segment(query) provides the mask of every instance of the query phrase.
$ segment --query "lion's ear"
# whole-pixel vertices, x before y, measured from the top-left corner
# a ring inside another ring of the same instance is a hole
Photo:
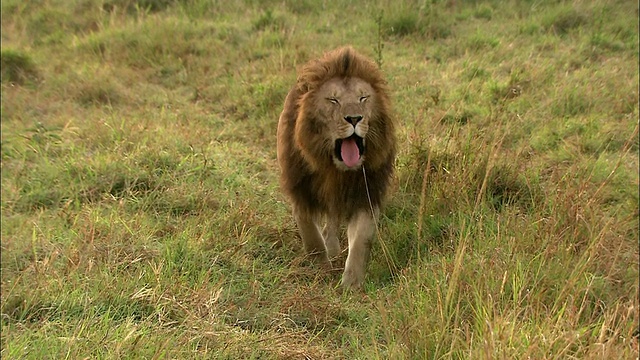
[[[296,85],[297,89],[301,94],[305,94],[309,91],[310,87],[307,81],[306,82],[303,78],[299,77]]]

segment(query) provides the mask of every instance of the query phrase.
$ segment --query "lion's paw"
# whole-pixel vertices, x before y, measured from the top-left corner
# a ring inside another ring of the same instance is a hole
[[[364,281],[364,272],[360,272],[351,270],[346,270],[343,274],[341,282],[341,286],[343,289],[360,290],[362,289]]]

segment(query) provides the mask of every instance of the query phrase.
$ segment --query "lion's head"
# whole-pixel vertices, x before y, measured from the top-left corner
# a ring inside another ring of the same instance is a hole
[[[281,170],[281,182],[284,190],[300,208],[316,209],[331,209],[349,214],[361,208],[367,208],[370,200],[374,205],[380,205],[392,175],[396,142],[393,119],[390,115],[390,103],[385,82],[376,64],[349,47],[343,47],[325,54],[322,58],[307,63],[302,69],[295,85],[288,94],[278,125],[278,159]],[[361,171],[354,171],[365,167],[370,198],[365,190],[364,178]]]
[[[389,116],[389,102],[384,81],[375,63],[359,54],[349,47],[345,47],[329,52],[321,59],[311,62],[304,67],[298,79],[297,88],[300,94],[299,101],[299,109],[294,132],[296,145],[300,150],[305,159],[313,169],[323,169],[331,163],[340,170],[346,171],[359,169],[363,164],[371,168],[379,167],[394,150],[393,124]]]

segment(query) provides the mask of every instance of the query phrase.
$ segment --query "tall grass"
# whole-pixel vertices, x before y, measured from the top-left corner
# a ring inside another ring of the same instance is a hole
[[[638,358],[638,297],[638,4],[630,1],[553,3],[477,1],[412,1],[368,3],[295,1],[80,1],[20,2],[2,1],[1,194],[1,354],[3,358],[330,358],[536,358]],[[326,50],[349,43],[376,60],[389,81],[400,138],[393,191],[382,214],[363,292],[342,294],[336,288],[341,272],[326,273],[307,262],[286,200],[278,188],[275,144],[277,117],[299,66]]]

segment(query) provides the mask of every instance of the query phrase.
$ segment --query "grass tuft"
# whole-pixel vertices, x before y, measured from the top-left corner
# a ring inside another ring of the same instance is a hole
[[[268,29],[275,31],[281,30],[285,27],[286,23],[285,18],[278,15],[274,15],[273,10],[267,8],[253,23],[253,29],[258,31]]]
[[[419,31],[418,23],[419,19],[416,13],[409,12],[405,12],[387,20],[386,22],[386,26],[388,30],[388,34],[396,35],[401,37],[415,33]]]
[[[104,105],[113,106],[117,104],[121,101],[122,97],[114,85],[107,83],[96,83],[92,84],[87,84],[77,90],[76,98],[79,103],[86,106],[91,105]]]
[[[29,55],[26,54],[19,51],[7,49],[3,49],[0,55],[1,78],[3,83],[14,83],[20,85],[32,82],[37,81],[38,77],[38,72],[35,64]]]
[[[446,14],[446,11],[441,4],[436,3],[419,6],[415,4],[400,3],[387,10],[382,12],[382,25],[386,35],[391,36],[404,37],[412,35],[424,36],[429,39],[437,40],[446,38],[452,35],[454,23]],[[416,6],[420,9],[416,11]]]
[[[574,7],[569,5],[567,6],[559,7],[548,13],[543,19],[542,23],[545,28],[554,33],[560,35],[565,35],[574,29],[578,28],[588,23],[589,19],[587,15]]]

